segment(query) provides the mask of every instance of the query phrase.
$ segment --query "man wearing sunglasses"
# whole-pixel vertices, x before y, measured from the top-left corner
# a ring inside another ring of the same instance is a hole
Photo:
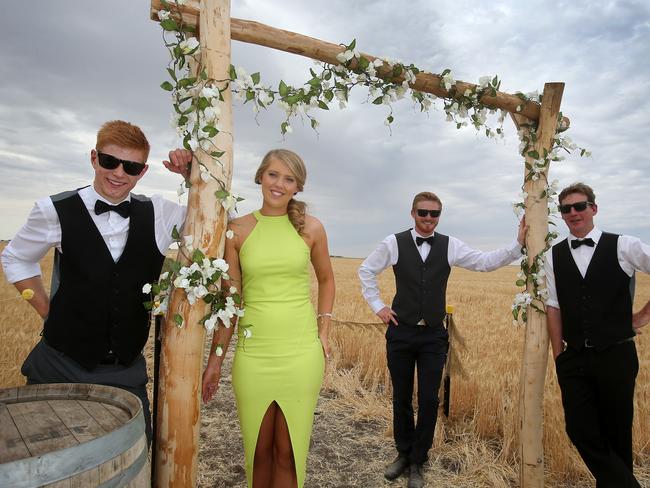
[[[442,323],[446,312],[446,289],[451,267],[456,266],[475,271],[491,271],[508,264],[521,257],[521,250],[527,229],[524,221],[520,223],[517,241],[503,248],[488,253],[473,249],[458,239],[435,232],[442,212],[442,203],[434,193],[423,192],[413,198],[411,213],[415,227],[386,237],[361,265],[359,271],[363,296],[376,314],[388,327],[386,332],[388,365],[393,388],[393,431],[398,457],[385,468],[384,476],[388,479],[395,479],[408,469],[409,475],[408,488],[418,488],[423,486],[422,468],[433,440],[438,408],[438,392],[448,347],[448,334]],[[396,284],[396,293],[390,308],[381,300],[376,277],[389,266],[393,267]],[[412,403],[414,376],[416,365],[418,386],[418,416],[415,424]]]
[[[44,198],[36,202],[25,224],[2,253],[2,262],[6,278],[21,292],[27,288],[35,291],[30,303],[44,320],[43,337],[24,362],[22,370],[29,384],[66,382],[103,384],[121,387],[138,395],[143,404],[148,439],[151,435],[149,404],[146,392],[147,375],[145,361],[141,352],[148,338],[149,316],[142,303],[150,298],[142,292],[143,285],[158,279],[174,226],[182,228],[186,211],[185,207],[157,196],[149,198],[130,193],[148,169],[149,142],[139,128],[124,121],[111,121],[103,125],[97,135],[96,148],[91,151],[90,158],[94,173],[93,185]],[[45,290],[41,277],[39,262],[51,247],[56,248],[50,296]],[[169,170],[186,176],[192,153],[176,150],[171,161],[165,163]]]
[[[565,415],[566,432],[596,480],[598,487],[624,488],[640,486],[633,474],[632,437],[634,388],[639,366],[634,340],[635,331],[649,321],[650,307],[649,303],[635,315],[632,311],[635,270],[650,273],[650,247],[634,237],[603,232],[594,226],[594,217],[598,211],[593,190],[585,183],[576,183],[562,190],[559,197],[561,215],[570,232],[569,237],[556,244],[547,255],[546,271],[549,296],[547,303],[547,323]]]

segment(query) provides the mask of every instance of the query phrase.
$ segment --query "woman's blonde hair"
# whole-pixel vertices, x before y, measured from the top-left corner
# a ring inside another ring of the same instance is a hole
[[[304,162],[300,156],[291,150],[283,149],[273,149],[266,154],[256,172],[254,181],[258,184],[261,184],[263,174],[270,164],[272,159],[277,159],[286,165],[293,174],[296,180],[298,191],[303,191],[304,185],[306,181],[307,173]],[[307,205],[304,202],[291,198],[288,204],[287,212],[289,220],[300,235],[303,235]]]

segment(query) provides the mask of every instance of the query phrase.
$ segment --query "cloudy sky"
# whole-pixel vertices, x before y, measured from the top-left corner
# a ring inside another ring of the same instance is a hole
[[[566,82],[562,110],[571,120],[571,138],[594,153],[590,159],[573,156],[551,168],[551,178],[565,185],[581,179],[593,185],[599,205],[598,225],[608,230],[636,235],[650,243],[649,175],[650,133],[650,5],[645,0],[521,0],[503,1],[413,0],[406,2],[371,0],[315,2],[302,0],[237,0],[232,3],[232,16],[256,21],[336,43],[349,43],[354,37],[361,52],[398,59],[435,73],[449,67],[457,79],[474,82],[482,75],[499,75],[505,92],[542,90],[546,81]],[[162,193],[176,199],[177,176],[168,174],[160,163],[168,151],[179,144],[170,125],[171,107],[168,94],[160,89],[168,59],[158,24],[149,20],[148,0],[67,0],[56,2],[24,0],[4,2],[0,23],[0,41],[3,46],[0,71],[0,239],[11,238],[24,221],[36,198],[88,184],[93,178],[88,156],[98,127],[106,120],[121,118],[140,125],[152,142],[151,169],[137,187],[140,194]],[[406,99],[396,104],[392,135],[383,124],[386,108],[369,104],[360,95],[344,110],[319,114],[319,134],[295,121],[294,133],[283,139],[279,131],[280,113],[275,107],[255,118],[250,106],[235,106],[234,191],[247,197],[239,212],[249,211],[260,206],[259,188],[251,182],[257,164],[268,149],[281,146],[296,150],[308,164],[309,176],[303,198],[326,226],[332,254],[363,257],[386,235],[409,227],[410,202],[415,192],[435,191],[446,204],[438,231],[452,234],[479,248],[489,249],[506,243],[516,235],[516,218],[510,206],[517,198],[524,173],[514,126],[506,120],[506,139],[498,142],[446,122],[441,108],[423,116]],[[251,72],[260,71],[264,82],[275,87],[281,78],[295,86],[307,80],[310,60],[256,46],[233,42],[233,63]]]

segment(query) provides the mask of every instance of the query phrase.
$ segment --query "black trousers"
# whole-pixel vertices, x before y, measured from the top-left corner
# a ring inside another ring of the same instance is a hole
[[[66,355],[48,345],[45,341],[41,340],[30,353],[22,365],[21,373],[26,377],[28,384],[56,383],[87,383],[118,387],[137,395],[142,404],[145,422],[145,429],[148,442],[151,443],[152,434],[150,406],[146,389],[148,378],[146,368],[146,362],[143,356],[139,355],[131,365],[125,366],[119,364],[113,365],[99,365],[90,372]]]
[[[395,444],[399,453],[408,457],[411,463],[423,464],[427,459],[427,454],[432,445],[438,410],[438,393],[448,348],[448,333],[441,325],[435,327],[409,326],[403,324],[398,326],[389,325],[386,332],[387,348],[387,358],[393,389],[393,427]],[[417,423],[415,422],[412,401],[414,385],[414,374],[417,366],[418,396],[418,408]]]
[[[570,347],[556,358],[556,369],[562,396],[567,434],[596,480],[596,488],[623,488],[640,486],[633,474],[632,445],[633,402],[635,383],[639,365],[634,342],[630,341],[612,346],[599,352],[592,348],[577,350]]]

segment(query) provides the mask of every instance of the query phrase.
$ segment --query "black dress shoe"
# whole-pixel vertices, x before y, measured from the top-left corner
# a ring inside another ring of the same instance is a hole
[[[408,483],[406,488],[423,488],[424,484],[422,473],[422,465],[414,463],[410,465],[410,470]]]
[[[393,480],[400,476],[407,468],[409,465],[409,461],[407,457],[400,453],[397,458],[390,464],[385,468],[384,474],[385,478],[389,480]]]

